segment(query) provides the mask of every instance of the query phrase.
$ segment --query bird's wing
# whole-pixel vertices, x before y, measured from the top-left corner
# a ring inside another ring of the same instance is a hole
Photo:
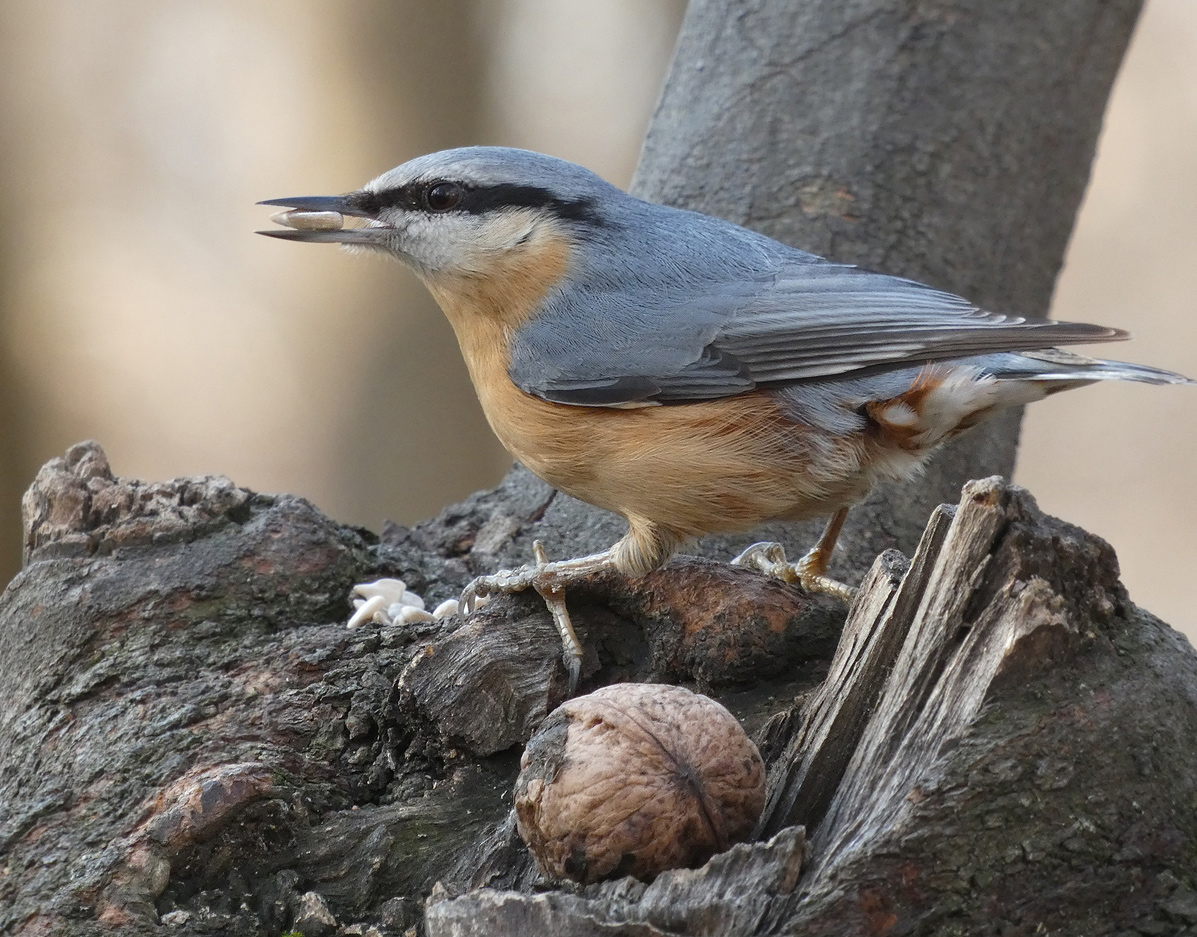
[[[839,375],[867,368],[889,367],[997,352],[1039,349],[1064,344],[1119,340],[1129,337],[1125,332],[1100,326],[986,312],[960,297],[906,279],[867,272],[851,266],[827,263],[794,264],[780,271],[776,280],[741,311],[731,316],[714,338],[715,347],[743,363],[757,383],[787,382]]]
[[[510,377],[525,390],[550,401],[587,406],[621,406],[725,397],[761,386],[831,378],[868,369],[889,369],[929,361],[1126,338],[1126,333],[1099,326],[989,313],[959,297],[910,280],[874,273],[793,252],[798,259],[774,262],[766,269],[721,278],[696,270],[690,283],[658,289],[571,290],[515,334]]]

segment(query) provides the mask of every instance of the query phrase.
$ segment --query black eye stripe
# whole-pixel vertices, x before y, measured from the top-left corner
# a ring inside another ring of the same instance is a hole
[[[462,212],[476,215],[505,208],[531,208],[547,210],[561,220],[598,225],[603,223],[591,199],[563,199],[540,187],[506,183],[487,186],[472,186],[462,183],[454,183],[461,188],[462,196],[456,206],[443,213]],[[430,189],[441,184],[452,183],[452,180],[437,179],[388,189],[378,193],[358,192],[351,197],[354,207],[373,215],[387,208],[398,208],[410,211],[429,211],[425,198]]]
[[[597,218],[592,200],[586,199],[569,200],[556,197],[547,190],[539,187],[510,184],[500,184],[468,190],[461,206],[464,210],[477,214],[504,208],[545,208],[564,220],[593,221]]]
[[[382,211],[388,208],[399,207],[414,209],[419,206],[412,204],[407,204],[402,200],[403,190],[398,188],[379,192],[357,191],[346,197],[349,207],[358,211],[367,216],[376,216]]]

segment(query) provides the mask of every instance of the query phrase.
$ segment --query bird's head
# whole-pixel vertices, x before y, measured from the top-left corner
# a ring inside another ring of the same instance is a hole
[[[290,240],[351,245],[384,251],[401,259],[426,278],[484,276],[522,252],[533,251],[548,240],[572,242],[607,224],[603,206],[625,195],[582,166],[538,153],[499,147],[470,147],[434,153],[409,161],[345,195],[280,198],[260,203],[290,209],[273,217],[285,227],[259,233]],[[345,217],[362,219],[360,226],[343,227]]]

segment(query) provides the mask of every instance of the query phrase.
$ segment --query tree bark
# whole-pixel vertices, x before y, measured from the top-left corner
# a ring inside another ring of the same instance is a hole
[[[623,680],[686,682],[724,702],[755,736],[772,774],[760,840],[645,885],[625,879],[580,889],[545,880],[517,838],[509,809],[520,744],[564,693],[560,650],[550,617],[534,595],[498,599],[472,619],[344,629],[351,583],[396,575],[432,604],[456,594],[472,575],[524,561],[536,536],[561,557],[604,547],[621,534],[621,521],[554,492],[523,470],[414,529],[391,527],[379,538],[334,523],[298,497],[257,495],[216,477],[149,485],[114,477],[99,446],[84,443],[44,468],[25,499],[26,566],[0,598],[0,930],[29,935],[164,931],[175,934],[387,933],[468,934],[825,934],[1170,933],[1197,926],[1197,660],[1184,640],[1127,600],[1108,546],[1038,512],[1028,495],[992,479],[969,488],[958,510],[938,509],[969,478],[1011,468],[1018,424],[1012,417],[947,449],[920,483],[878,491],[854,516],[839,572],[867,580],[838,646],[843,609],[722,562],[749,537],[708,537],[698,552],[636,583],[607,575],[569,593],[584,648],[583,689]],[[1043,313],[1087,175],[1106,95],[1138,10],[1136,2],[728,4],[693,2],[636,187],[641,194],[750,223],[799,246],[953,289],[995,309]],[[814,535],[809,525],[765,530],[797,553]]]
[[[879,557],[857,597],[826,681],[813,695],[759,734],[773,756],[770,797],[759,833],[773,838],[734,848],[698,869],[664,873],[650,885],[621,881],[539,895],[485,889],[429,904],[427,932],[435,937],[548,933],[570,936],[682,934],[721,937],[763,934],[1192,934],[1197,926],[1197,800],[1197,655],[1181,637],[1128,602],[1111,548],[1097,538],[1040,513],[1027,493],[993,478],[966,485],[959,506],[938,509],[911,563],[892,551]],[[804,868],[802,827],[811,843]]]
[[[625,680],[688,682],[724,702],[753,733],[770,769],[770,797],[757,842],[715,857],[701,869],[664,873],[650,886],[625,879],[580,889],[545,880],[514,833],[510,794],[521,743],[562,696],[564,675],[552,619],[534,596],[498,599],[473,619],[345,629],[345,595],[354,580],[397,575],[433,602],[455,591],[489,554],[472,555],[460,526],[495,514],[496,495],[482,495],[415,530],[393,529],[382,543],[331,522],[300,498],[259,496],[214,477],[151,485],[114,478],[99,447],[85,443],[45,467],[25,499],[28,565],[0,598],[0,678],[7,695],[0,721],[0,929],[20,934],[142,933],[161,925],[180,935],[417,931],[430,935],[866,933],[1032,933],[1041,925],[1058,934],[1180,933],[1197,919],[1197,656],[1181,636],[1128,602],[1109,545],[1038,512],[1028,495],[995,479],[969,484],[959,507],[937,510],[912,563],[891,550],[877,559],[838,643],[836,606],[749,571],[692,557],[634,583],[608,575],[571,595],[590,687]]]
[[[535,595],[497,600],[471,619],[346,630],[347,596],[354,582],[397,575],[432,604],[457,593],[478,568],[489,564],[485,535],[460,536],[479,521],[537,509],[518,489],[483,494],[415,530],[393,529],[382,542],[328,520],[302,498],[258,496],[218,477],[150,484],[115,478],[100,447],[88,442],[46,465],[25,497],[26,566],[0,598],[0,681],[6,697],[0,716],[0,824],[0,930],[28,934],[85,934],[102,925],[137,933],[165,917],[183,933],[276,934],[301,923],[316,895],[338,920],[370,923],[404,932],[437,882],[454,893],[482,884],[544,884],[507,817],[520,745],[565,692],[560,644],[549,614]],[[811,598],[754,572],[694,558],[634,583],[613,576],[570,594],[585,646],[584,678],[590,686],[628,680],[688,682],[720,692],[749,725],[762,724],[781,701],[817,685],[836,640],[841,612],[833,600]]]

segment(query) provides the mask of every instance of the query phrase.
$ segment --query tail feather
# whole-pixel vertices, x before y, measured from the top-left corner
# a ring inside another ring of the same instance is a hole
[[[1058,349],[1048,349],[1041,351],[986,356],[979,364],[998,381],[1025,380],[1054,383],[1059,382],[1062,386],[1051,388],[1051,392],[1103,380],[1120,380],[1162,385],[1166,384],[1197,385],[1197,381],[1173,372],[1145,365],[1092,358]]]

